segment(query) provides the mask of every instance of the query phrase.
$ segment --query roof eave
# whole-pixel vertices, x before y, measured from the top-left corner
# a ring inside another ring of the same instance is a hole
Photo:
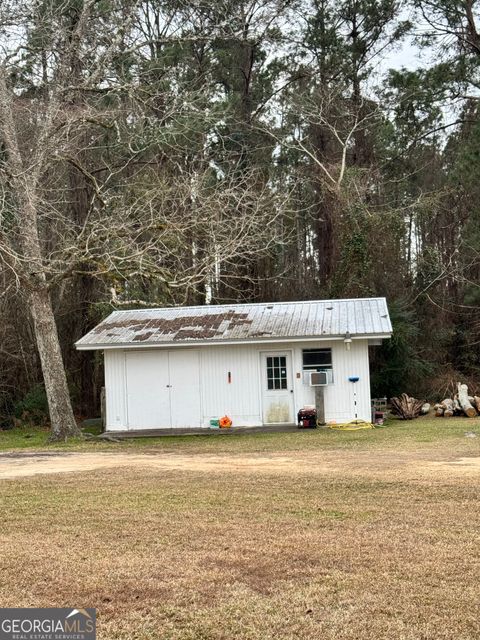
[[[83,343],[80,341],[74,344],[77,350],[100,350],[161,348],[184,347],[195,347],[231,345],[263,344],[280,343],[303,342],[334,341],[344,340],[345,336],[341,335],[305,336],[287,337],[251,338],[232,340],[227,339],[219,340],[193,340],[180,342],[176,341],[162,342],[149,342],[107,343]],[[379,333],[358,334],[352,335],[352,340],[365,339],[387,339],[391,338],[391,332]]]

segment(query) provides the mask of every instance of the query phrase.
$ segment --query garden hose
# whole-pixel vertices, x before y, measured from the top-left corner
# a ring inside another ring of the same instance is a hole
[[[373,429],[374,425],[370,422],[365,421],[360,419],[356,419],[349,422],[343,423],[337,423],[327,424],[326,426],[331,429],[338,430],[342,430],[349,431],[365,429]]]

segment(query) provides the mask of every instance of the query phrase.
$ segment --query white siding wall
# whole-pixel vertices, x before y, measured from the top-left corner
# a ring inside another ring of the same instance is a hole
[[[254,345],[248,346],[235,346],[205,347],[201,349],[201,366],[203,421],[203,426],[209,426],[210,418],[217,418],[226,414],[231,417],[234,424],[249,426],[261,425],[261,398],[259,353]],[[228,383],[228,372],[231,372],[231,383]]]
[[[127,428],[126,387],[125,354],[123,350],[107,350],[104,354],[105,378],[106,404],[106,430],[119,430]]]
[[[356,390],[358,419],[371,421],[368,340],[353,340],[350,351],[346,350],[343,341],[322,342],[317,344],[323,348],[332,348],[332,358],[334,383],[324,387],[325,409],[326,421],[346,422],[355,418],[354,405],[354,390]],[[313,388],[303,384],[302,379],[296,379],[296,385],[295,402],[297,410],[303,406],[315,403],[315,392]],[[295,348],[295,360],[294,369],[296,373],[302,372],[302,348],[313,348],[312,343],[304,343]],[[352,383],[347,379],[352,376],[358,376],[360,381]]]
[[[370,421],[370,384],[367,340],[353,340],[350,351],[346,350],[342,340],[298,343],[281,343],[264,345],[218,346],[199,347],[200,360],[201,409],[203,427],[208,427],[211,418],[218,418],[225,414],[229,415],[237,426],[256,426],[262,424],[262,372],[260,366],[260,351],[291,351],[292,361],[295,417],[298,410],[306,404],[314,404],[314,389],[303,384],[302,365],[302,348],[332,347],[334,384],[325,387],[325,409],[327,421],[345,422],[355,418],[354,401],[354,385],[357,393],[357,410],[358,418]],[[107,429],[116,430],[127,428],[125,368],[124,350],[110,350],[105,352],[105,375],[107,418]],[[349,376],[359,376],[359,381],[355,385],[347,380]],[[231,372],[231,384],[228,383],[228,372]]]

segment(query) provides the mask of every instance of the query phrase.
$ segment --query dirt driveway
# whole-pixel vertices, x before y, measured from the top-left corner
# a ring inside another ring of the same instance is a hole
[[[480,471],[480,457],[453,457],[441,459],[428,453],[404,452],[347,451],[337,450],[333,451],[300,452],[296,451],[288,454],[218,455],[202,454],[192,455],[177,453],[152,451],[140,452],[68,452],[58,451],[8,452],[0,454],[0,480],[34,476],[40,474],[75,473],[102,469],[123,467],[169,471],[174,470],[201,472],[236,472],[276,474],[307,474],[378,475],[396,477],[400,474],[407,478],[416,478],[448,475],[461,476],[479,475]]]

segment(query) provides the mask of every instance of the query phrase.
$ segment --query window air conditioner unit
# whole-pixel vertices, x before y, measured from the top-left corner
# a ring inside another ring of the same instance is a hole
[[[318,386],[324,386],[328,385],[328,375],[326,371],[322,371],[318,372],[314,371],[310,373],[309,385],[313,387]]]

